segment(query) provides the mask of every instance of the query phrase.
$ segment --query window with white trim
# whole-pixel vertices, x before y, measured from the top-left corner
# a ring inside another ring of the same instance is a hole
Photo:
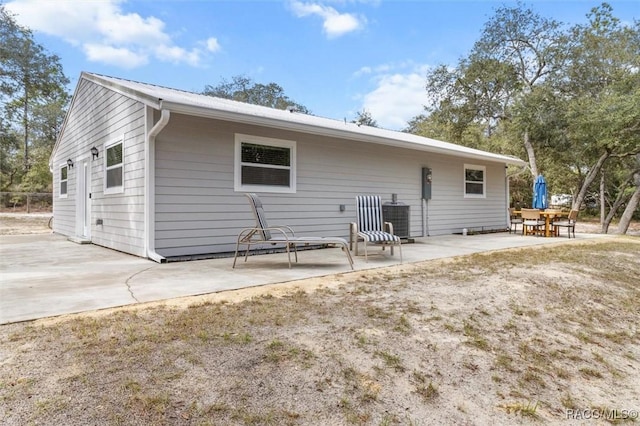
[[[238,191],[277,192],[292,193],[296,191],[296,142],[292,141],[246,135],[235,134],[235,176],[234,189]]]
[[[105,189],[105,193],[114,193],[123,192],[124,174],[123,160],[124,148],[122,139],[105,146],[105,175],[104,179]]]
[[[464,194],[465,198],[486,198],[486,167],[484,166],[471,165],[465,164],[464,167]]]
[[[69,166],[65,165],[60,168],[60,196],[64,198],[65,197],[67,196],[68,184],[68,167]]]

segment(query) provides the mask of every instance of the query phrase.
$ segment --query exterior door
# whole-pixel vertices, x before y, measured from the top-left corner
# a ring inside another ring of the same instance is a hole
[[[90,200],[91,179],[90,160],[86,158],[79,161],[77,175],[78,179],[77,184],[77,236],[90,240],[91,236],[91,198]]]

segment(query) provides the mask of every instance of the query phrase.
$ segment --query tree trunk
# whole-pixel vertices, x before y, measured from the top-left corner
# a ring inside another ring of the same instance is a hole
[[[630,223],[634,213],[640,202],[640,185],[637,185],[634,193],[628,203],[618,225],[616,232],[616,234],[625,234],[628,230]],[[640,180],[640,174],[639,177]]]
[[[600,196],[600,221],[601,229],[605,230],[604,229],[605,216],[606,212],[605,197],[605,171],[601,169],[600,190],[599,188]]]
[[[625,199],[624,194],[624,190],[620,191],[615,201],[606,217],[602,225],[601,233],[606,234],[608,233],[608,229],[612,220],[615,216],[618,210],[623,203]]]
[[[528,130],[525,130],[524,137],[524,144],[529,160],[530,169],[534,179],[538,176],[538,172],[536,158],[534,149],[530,141],[529,136]]]
[[[585,178],[581,188],[573,202],[572,209],[579,210],[583,202],[589,187],[593,183],[606,160],[610,157],[611,154],[608,150],[602,154],[594,166],[590,170]]]
[[[625,190],[629,184],[633,184],[633,175],[631,175],[619,186],[616,198],[613,204],[602,225],[601,234],[607,234],[611,222],[615,216],[618,210],[625,200]]]
[[[617,234],[626,234],[632,218],[637,207],[640,202],[640,172],[636,172],[634,175],[634,181],[636,188],[633,194],[628,202],[626,207],[621,218],[616,231]],[[640,165],[640,154],[636,156],[636,157]]]
[[[29,149],[28,130],[29,126],[28,119],[28,91],[25,86],[24,95],[23,117],[24,139],[24,169],[26,173],[29,169]]]

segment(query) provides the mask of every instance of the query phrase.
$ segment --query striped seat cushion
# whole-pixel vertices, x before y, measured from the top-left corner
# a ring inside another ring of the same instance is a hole
[[[386,232],[380,231],[362,231],[358,233],[358,234],[366,238],[370,242],[376,243],[387,242],[399,242],[400,238],[399,237]]]
[[[381,201],[380,196],[356,196],[358,230],[362,232],[377,231],[383,231],[383,225]]]

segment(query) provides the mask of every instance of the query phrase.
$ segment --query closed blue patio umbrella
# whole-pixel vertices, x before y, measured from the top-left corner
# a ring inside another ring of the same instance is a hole
[[[533,198],[532,207],[536,209],[545,209],[548,207],[547,198],[547,194],[546,181],[542,175],[538,175],[534,183]]]

